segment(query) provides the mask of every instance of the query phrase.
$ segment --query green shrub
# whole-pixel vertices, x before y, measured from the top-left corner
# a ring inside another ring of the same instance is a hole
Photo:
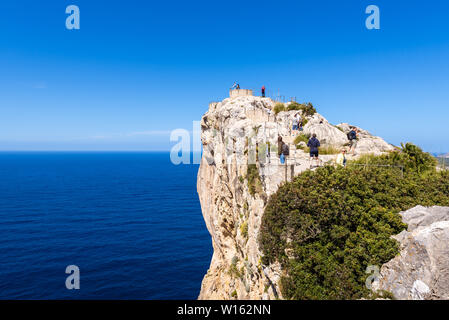
[[[262,183],[260,177],[258,169],[256,164],[248,164],[247,170],[248,190],[250,194],[254,197],[256,193],[259,194],[263,193]]]
[[[286,109],[284,104],[282,103],[277,103],[274,107],[274,109],[273,110],[276,115],[280,112],[285,111]]]
[[[302,121],[303,128],[306,124],[307,124],[309,120],[307,118],[303,118]]]
[[[233,277],[238,278],[242,277],[241,276],[241,274],[237,267],[238,259],[236,256],[234,256],[231,262],[228,273]]]
[[[297,110],[302,110],[304,106],[305,105],[300,104],[296,102],[292,102],[288,105],[287,109],[288,111]]]
[[[398,242],[390,237],[406,228],[398,212],[409,209],[417,205],[449,205],[449,172],[437,172],[434,168],[429,168],[428,157],[418,148],[404,146],[401,154],[393,153],[379,157],[370,157],[371,162],[382,161],[396,163],[398,156],[407,168],[403,175],[397,170],[388,167],[350,166],[343,168],[328,166],[312,171],[307,171],[296,177],[292,182],[282,185],[277,192],[270,197],[262,219],[261,230],[259,236],[260,244],[264,255],[262,260],[265,265],[278,260],[286,274],[280,279],[280,285],[283,296],[288,299],[358,299],[364,297],[373,297],[373,293],[364,286],[367,275],[365,271],[368,265],[381,265],[395,257],[399,253]],[[293,258],[286,257],[286,248],[293,253]]]
[[[401,144],[401,149],[388,154],[379,156],[367,155],[362,155],[355,163],[361,164],[384,165],[403,166],[405,171],[406,172],[423,173],[436,170],[437,161],[431,154],[423,152],[418,146],[410,143],[405,144]]]
[[[296,145],[297,145],[301,142],[305,142],[307,144],[311,136],[312,135],[308,134],[300,133],[300,134],[296,136],[293,143]]]
[[[240,225],[240,231],[242,235],[245,239],[248,237],[248,223],[249,222],[245,221]]]
[[[324,146],[319,147],[319,154],[322,155],[334,155],[340,153],[340,149],[333,146],[328,145],[324,145]]]
[[[305,107],[302,107],[303,115],[308,116],[313,116],[316,112],[316,110],[312,104],[313,103],[308,102],[307,104],[303,105]]]
[[[310,102],[306,104],[300,104],[296,102],[293,102],[289,104],[287,108],[288,111],[296,110],[300,110],[302,111],[302,115],[306,117],[311,116],[312,116],[316,113],[316,109],[314,107]],[[302,124],[305,125],[305,124],[306,123]]]

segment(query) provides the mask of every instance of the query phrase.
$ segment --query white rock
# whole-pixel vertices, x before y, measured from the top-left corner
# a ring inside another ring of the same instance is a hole
[[[414,300],[425,300],[427,296],[428,296],[430,292],[430,288],[423,282],[420,280],[416,280],[413,284],[411,292],[411,298]]]
[[[373,283],[373,290],[386,290],[392,292],[397,299],[449,299],[449,207],[433,207],[427,208],[419,206],[401,213],[404,222],[408,224],[408,229],[393,237],[400,242],[401,254],[382,266],[379,279]]]

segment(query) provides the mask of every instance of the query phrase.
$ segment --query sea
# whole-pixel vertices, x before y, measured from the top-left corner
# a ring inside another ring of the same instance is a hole
[[[1,152],[0,157],[0,299],[196,299],[200,291],[201,281],[207,270],[213,253],[211,239],[204,222],[196,189],[198,165],[175,165],[171,163],[169,153],[161,152]],[[79,271],[79,289],[67,289],[66,281],[75,274],[66,268],[74,265]]]

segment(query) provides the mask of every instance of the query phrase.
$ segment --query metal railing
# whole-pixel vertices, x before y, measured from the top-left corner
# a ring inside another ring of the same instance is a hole
[[[365,168],[370,167],[386,167],[397,168],[401,169],[401,175],[403,178],[404,174],[404,166],[396,165],[381,165],[365,163],[366,164],[356,163],[349,163],[345,165],[348,166],[361,166]]]
[[[290,96],[283,94],[280,90],[272,89],[265,89],[265,97],[269,98],[276,102],[280,102],[284,103],[293,101],[297,102],[297,97],[295,96]],[[252,87],[253,88],[248,88],[253,91],[253,95],[256,96],[261,97],[262,95],[262,91],[260,86],[260,88],[256,88]]]

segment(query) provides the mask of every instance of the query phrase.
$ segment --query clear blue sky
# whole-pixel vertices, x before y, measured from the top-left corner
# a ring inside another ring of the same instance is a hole
[[[191,129],[193,120],[199,120],[211,101],[225,98],[229,87],[237,80],[244,87],[259,88],[262,84],[301,101],[311,101],[328,120],[334,123],[347,122],[361,126],[395,144],[410,140],[433,152],[449,152],[449,0],[406,1],[402,0],[290,1],[111,1],[95,0],[36,1],[6,0],[0,3],[0,150],[169,150],[170,145],[168,131],[178,128]],[[381,12],[381,30],[366,30],[365,25],[365,8],[370,4],[379,5]],[[68,31],[65,27],[65,7],[72,4],[78,5],[81,12],[81,29]]]

